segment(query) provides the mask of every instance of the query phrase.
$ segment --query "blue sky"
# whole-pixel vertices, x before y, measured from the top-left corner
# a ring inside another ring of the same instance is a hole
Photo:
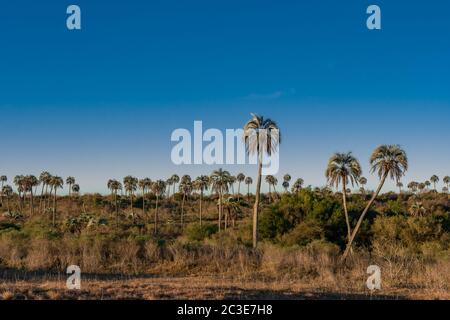
[[[177,128],[193,128],[193,120],[202,120],[205,128],[240,128],[248,119],[251,111],[274,119],[279,123],[283,136],[280,158],[280,175],[289,172],[294,177],[303,177],[307,184],[323,186],[325,165],[330,154],[337,151],[353,151],[362,164],[370,187],[374,187],[378,180],[368,172],[368,156],[377,145],[385,143],[401,144],[409,154],[411,168],[404,182],[427,179],[433,174],[450,175],[449,125],[450,112],[450,30],[448,1],[340,1],[172,1],[18,1],[0,5],[0,112],[3,135],[0,159],[0,173],[10,176],[21,173],[39,174],[43,169],[62,176],[75,175],[84,192],[105,191],[106,179],[131,174],[141,177],[167,177],[174,172],[192,174],[209,173],[215,166],[174,166],[170,160],[170,133]],[[366,27],[366,7],[377,3],[382,9],[382,31],[369,31]],[[71,4],[80,5],[82,13],[82,31],[69,31],[66,27],[66,7]],[[233,173],[244,172],[254,176],[255,168],[251,166],[228,166]]]

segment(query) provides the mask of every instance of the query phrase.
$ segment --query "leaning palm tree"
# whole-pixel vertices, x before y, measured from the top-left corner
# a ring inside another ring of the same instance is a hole
[[[57,189],[62,189],[64,182],[62,178],[58,176],[53,176],[50,182],[51,185],[54,193],[53,204],[53,208],[52,223],[54,227],[55,225],[56,214],[57,206]]]
[[[1,192],[2,190],[2,195],[4,195],[6,199],[7,209],[8,214],[10,211],[10,198],[13,194],[13,190],[11,186],[7,185],[6,185],[2,187]]]
[[[245,183],[247,186],[247,198],[249,202],[250,200],[250,186],[253,182],[253,179],[250,177],[246,177],[245,179]]]
[[[182,230],[184,227],[184,208],[185,202],[188,196],[192,193],[193,187],[190,176],[184,175],[179,184],[179,192],[183,195],[182,199],[181,212],[181,224]]]
[[[134,193],[137,189],[138,179],[132,176],[126,176],[123,180],[124,187],[130,198],[130,207],[131,215],[134,219],[133,200]]]
[[[68,185],[69,191],[69,197],[71,197],[72,187],[73,184],[75,184],[75,178],[71,176],[68,176],[66,180],[66,184]]]
[[[240,198],[240,188],[242,181],[243,183],[245,179],[245,175],[243,173],[239,173],[236,177],[236,178],[238,182],[238,201]]]
[[[219,206],[218,207],[219,211],[218,224],[219,231],[221,231],[222,220],[223,212],[223,194],[229,191],[230,179],[231,176],[229,172],[220,168],[220,169],[213,171],[210,177],[211,186],[212,190],[216,192],[219,198],[218,202]]]
[[[209,177],[205,175],[200,175],[202,176],[197,177],[193,184],[194,189],[198,190],[200,193],[200,199],[199,218],[200,226],[202,226],[202,204],[204,191],[209,189],[208,188],[210,183],[210,181]]]
[[[351,233],[351,229],[347,205],[347,187],[350,182],[352,186],[360,184],[358,183],[362,173],[362,169],[357,159],[353,156],[351,152],[347,153],[337,153],[333,154],[329,160],[325,175],[327,179],[328,185],[338,188],[342,182],[342,192],[344,212],[346,222],[347,226],[347,235],[348,241],[350,241]]]
[[[302,178],[298,178],[294,183],[292,187],[292,192],[297,193],[301,190],[304,183],[304,180]]]
[[[408,159],[405,151],[398,145],[381,145],[375,149],[370,158],[370,163],[372,168],[372,172],[377,172],[380,179],[379,185],[360,217],[354,229],[350,240],[342,257],[342,261],[345,261],[351,248],[353,242],[357,234],[368,211],[374,202],[381,190],[388,176],[393,180],[398,182],[408,169]]]
[[[1,177],[0,175],[1,189],[0,187],[1,192],[1,196],[0,201],[2,202],[0,202],[3,206],[3,198],[4,194],[3,193],[3,187],[5,182],[6,184],[7,180],[8,180],[6,175],[2,175]]]
[[[433,184],[434,185],[434,189],[435,191],[437,190],[436,185],[439,181],[439,177],[437,175],[433,175],[430,179],[430,180]]]
[[[257,159],[257,165],[258,167],[255,200],[253,211],[253,248],[257,248],[258,236],[258,218],[260,201],[260,197],[262,173],[263,158],[265,154],[270,155],[277,151],[281,136],[280,133],[279,128],[275,121],[269,119],[265,119],[261,116],[252,113],[252,118],[244,125],[244,135],[243,135],[248,155],[256,155]]]
[[[119,210],[118,209],[117,195],[119,190],[122,190],[122,184],[118,181],[114,179],[110,179],[107,184],[108,189],[112,190],[111,191],[111,194],[114,199],[116,214],[116,224],[118,225]]]
[[[166,182],[162,180],[157,180],[156,182],[152,183],[151,187],[153,192],[156,196],[155,212],[154,221],[154,231],[155,235],[157,233],[158,219],[158,207],[160,196],[161,198],[164,194],[166,189]]]

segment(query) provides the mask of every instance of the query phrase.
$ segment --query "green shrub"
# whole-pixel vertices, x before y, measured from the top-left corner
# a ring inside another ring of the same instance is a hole
[[[324,231],[321,227],[317,222],[312,220],[308,220],[299,224],[292,230],[290,232],[283,236],[283,243],[288,246],[298,245],[300,246],[304,246],[313,241],[322,239],[324,236]]]
[[[218,226],[215,224],[207,224],[205,223],[201,225],[197,223],[195,223],[187,226],[186,230],[186,234],[190,240],[195,241],[201,241],[210,236],[218,231]]]

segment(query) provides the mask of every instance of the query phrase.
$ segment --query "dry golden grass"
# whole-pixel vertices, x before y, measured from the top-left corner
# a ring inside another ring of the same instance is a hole
[[[72,299],[91,300],[129,299],[150,300],[173,299],[237,299],[241,300],[250,299],[294,299],[298,300],[321,299],[450,299],[450,293],[447,289],[407,288],[400,288],[382,289],[372,294],[360,283],[347,289],[341,288],[320,287],[312,283],[292,281],[251,280],[243,281],[238,279],[219,277],[179,277],[171,278],[165,277],[163,278],[139,278],[124,280],[88,280],[82,281],[82,287],[79,291],[66,289],[64,281],[49,280],[37,281],[26,281],[8,282],[0,284],[0,297],[5,300],[16,299]]]

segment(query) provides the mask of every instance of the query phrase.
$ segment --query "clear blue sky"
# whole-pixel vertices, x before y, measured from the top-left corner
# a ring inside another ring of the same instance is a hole
[[[450,129],[450,3],[446,1],[363,1],[359,0],[283,1],[180,1],[91,1],[17,1],[4,2],[0,7],[0,111],[2,134],[0,157],[0,172],[12,179],[15,174],[39,174],[43,169],[62,176],[75,175],[84,192],[105,191],[106,180],[132,174],[139,177],[164,178],[175,172],[195,174],[212,172],[213,166],[175,166],[170,162],[171,131],[179,127],[192,128],[194,120],[203,120],[204,126],[221,129],[242,127],[252,111],[277,120],[283,133],[280,176],[288,171],[295,178],[301,175],[309,185],[325,185],[324,170],[328,157],[335,151],[353,151],[363,165],[371,188],[377,183],[376,177],[368,172],[368,156],[377,145],[385,143],[401,144],[408,152],[411,166],[405,181],[427,179],[433,174],[450,175]],[[82,31],[69,31],[66,27],[66,7],[71,4],[80,5],[82,12]],[[377,3],[382,9],[382,31],[369,31],[366,27],[366,7]],[[235,174],[241,171],[254,176],[255,168],[247,166],[226,167]]]

